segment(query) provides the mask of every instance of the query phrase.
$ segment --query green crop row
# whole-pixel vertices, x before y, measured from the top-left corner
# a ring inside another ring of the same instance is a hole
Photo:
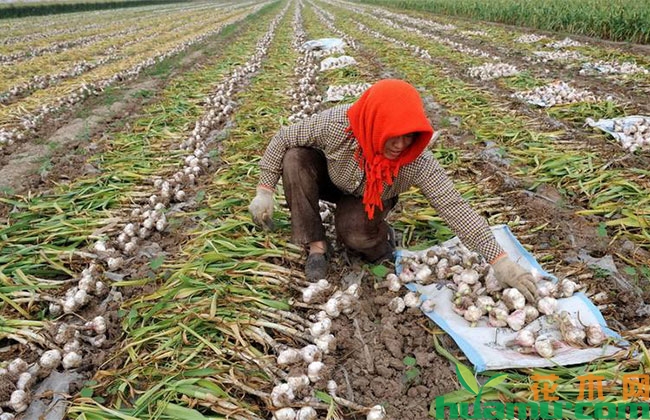
[[[401,8],[419,10],[442,14],[547,30],[571,33],[611,40],[647,44],[650,40],[650,3],[636,0],[494,0],[488,1],[482,0],[357,0],[364,3]]]
[[[93,0],[80,0],[82,1],[64,2],[57,2],[53,1],[49,2],[27,3],[10,3],[0,6],[0,19],[5,18],[14,18],[30,16],[38,16],[62,13],[70,13],[95,10],[145,6],[172,3],[184,2],[188,0]]]

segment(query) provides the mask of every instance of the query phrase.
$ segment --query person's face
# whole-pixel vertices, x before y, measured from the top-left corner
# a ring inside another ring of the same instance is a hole
[[[413,143],[416,137],[417,133],[411,133],[403,135],[389,138],[385,143],[383,153],[385,158],[392,160],[397,159],[401,154],[405,150]]]

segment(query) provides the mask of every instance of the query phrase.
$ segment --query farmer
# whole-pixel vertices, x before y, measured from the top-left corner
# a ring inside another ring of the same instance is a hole
[[[373,84],[353,105],[339,105],[316,114],[293,125],[282,128],[271,140],[260,162],[261,173],[256,195],[248,207],[256,224],[271,228],[274,205],[274,189],[281,176],[291,215],[292,242],[306,246],[308,256],[305,265],[305,276],[310,280],[326,278],[328,265],[326,238],[319,211],[319,199],[336,203],[335,224],[338,240],[370,262],[377,263],[392,259],[395,248],[394,235],[385,218],[398,201],[398,195],[416,185],[443,219],[467,247],[480,253],[492,264],[496,277],[504,286],[517,288],[530,301],[534,301],[536,290],[532,275],[510,259],[495,239],[485,219],[475,213],[457,191],[427,146],[434,132],[425,114],[422,101],[416,89],[405,81],[386,79]]]

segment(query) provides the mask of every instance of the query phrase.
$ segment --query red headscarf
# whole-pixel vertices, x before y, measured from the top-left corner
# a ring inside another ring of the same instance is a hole
[[[349,108],[347,115],[350,122],[348,129],[358,141],[359,147],[355,155],[366,176],[366,184],[363,200],[369,219],[374,217],[375,206],[383,211],[382,195],[384,184],[391,185],[400,168],[416,159],[426,147],[433,134],[433,129],[426,117],[421,99],[416,89],[405,81],[390,79],[386,79],[378,82],[365,91],[361,97]],[[391,160],[384,157],[384,146],[387,139],[410,133],[417,133],[416,139],[397,159]]]

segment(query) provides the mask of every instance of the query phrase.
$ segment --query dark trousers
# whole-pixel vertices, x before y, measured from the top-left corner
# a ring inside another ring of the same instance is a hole
[[[357,197],[344,193],[333,184],[328,174],[325,155],[320,150],[304,147],[296,147],[288,150],[284,156],[282,177],[286,200],[289,206],[291,214],[292,242],[300,245],[325,240],[325,233],[319,211],[319,199],[336,204],[335,225],[338,240],[347,247],[360,253],[366,260],[373,262],[388,258],[395,248],[388,242],[388,225],[385,218],[398,201],[398,197],[383,201],[383,212],[376,209],[374,218],[369,220],[364,208],[361,197]]]

